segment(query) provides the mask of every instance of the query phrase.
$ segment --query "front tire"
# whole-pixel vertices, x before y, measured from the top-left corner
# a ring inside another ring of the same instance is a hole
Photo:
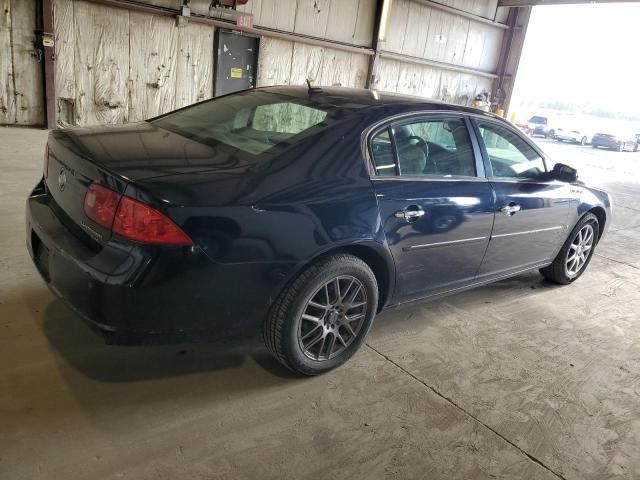
[[[360,348],[374,320],[378,303],[378,287],[375,275],[364,261],[354,256],[346,254],[337,254],[323,259],[310,266],[303,272],[282,292],[273,306],[265,324],[264,333],[265,344],[277,360],[293,371],[306,375],[319,375],[342,365]]]
[[[567,239],[565,243],[551,265],[540,269],[540,273],[549,280],[559,284],[565,285],[573,282],[579,278],[584,272],[590,262],[597,244],[599,232],[599,222],[595,215],[588,213],[578,222]]]

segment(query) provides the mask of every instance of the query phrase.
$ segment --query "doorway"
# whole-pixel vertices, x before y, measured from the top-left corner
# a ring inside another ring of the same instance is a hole
[[[216,97],[243,90],[255,88],[259,43],[259,38],[226,31],[216,30],[216,71],[214,91]]]

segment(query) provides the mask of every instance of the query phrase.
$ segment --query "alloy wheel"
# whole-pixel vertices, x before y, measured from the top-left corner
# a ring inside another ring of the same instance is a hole
[[[574,277],[578,275],[585,266],[590,254],[590,252],[593,247],[595,237],[594,233],[594,229],[592,225],[587,224],[582,227],[575,236],[568,250],[565,265],[566,274],[570,277]]]
[[[364,325],[367,313],[367,295],[363,283],[353,276],[343,275],[334,278],[324,284],[314,292],[304,308],[299,324],[298,337],[300,346],[306,356],[312,360],[321,361],[328,360],[338,355],[350,346],[357,337]]]

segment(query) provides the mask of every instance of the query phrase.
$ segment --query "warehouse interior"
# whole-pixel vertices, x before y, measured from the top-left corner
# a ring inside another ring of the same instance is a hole
[[[256,342],[130,347],[108,345],[47,289],[25,250],[24,202],[41,175],[48,130],[138,122],[211,98],[246,89],[276,85],[340,86],[419,96],[463,106],[477,106],[477,96],[487,94],[487,109],[507,117],[532,9],[593,2],[509,0],[0,0],[0,195],[0,426],[0,478],[77,478],[428,478],[599,479],[640,477],[640,253],[640,194],[637,157],[631,152],[611,168],[593,155],[575,156],[576,167],[613,194],[615,221],[583,280],[559,289],[534,272],[433,302],[415,305],[379,315],[363,349],[346,366],[318,378],[300,379],[281,367]],[[548,144],[555,156],[574,158],[567,145]]]

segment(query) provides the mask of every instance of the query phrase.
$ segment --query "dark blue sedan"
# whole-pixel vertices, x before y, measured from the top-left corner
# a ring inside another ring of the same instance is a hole
[[[284,365],[304,374],[319,374],[342,364],[360,347],[378,311],[411,302],[453,293],[535,269],[554,282],[569,284],[582,275],[611,220],[611,200],[608,194],[578,182],[574,169],[557,163],[552,170],[541,150],[504,119],[467,108],[366,90],[275,87],[242,92],[197,104],[148,121],[129,125],[52,131],[48,137],[43,178],[29,197],[27,207],[27,245],[35,264],[50,289],[113,342],[188,341],[262,333],[267,346]]]

